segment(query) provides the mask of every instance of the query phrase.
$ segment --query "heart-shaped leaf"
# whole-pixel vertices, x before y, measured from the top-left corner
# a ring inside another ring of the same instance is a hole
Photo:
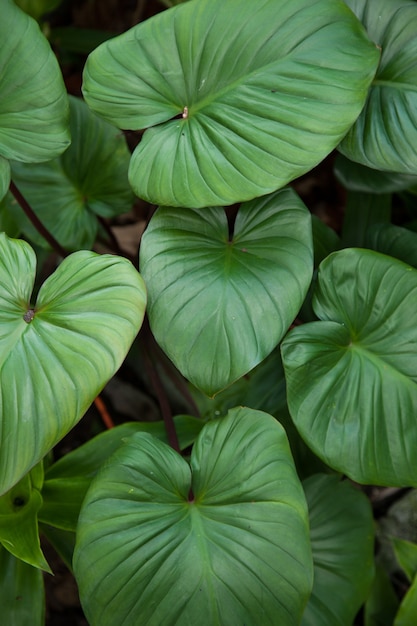
[[[417,154],[415,148],[417,141],[417,66],[415,62],[417,51],[417,6],[415,2],[408,0],[344,0],[364,24],[369,36],[382,50],[381,60],[361,115],[340,145],[340,151],[349,158],[372,168],[415,175],[417,170]]]
[[[147,432],[163,441],[167,441],[167,435],[164,422],[140,422],[126,423],[105,431],[64,456],[47,469],[42,490],[43,504],[38,516],[40,521],[54,527],[75,532],[81,505],[91,481],[104,463],[126,438],[137,432]],[[204,424],[203,420],[189,416],[183,415],[174,417],[175,427],[181,449],[191,446]]]
[[[213,395],[246,373],[266,357],[278,343],[294,319],[304,299],[311,280],[313,266],[310,215],[297,195],[292,190],[286,189],[271,195],[244,204],[240,207],[235,224],[233,238],[229,238],[227,219],[223,207],[208,208],[203,213],[193,209],[183,209],[180,214],[174,208],[160,208],[152,218],[141,242],[140,267],[148,287],[149,301],[148,313],[152,329],[158,342],[178,368],[191,382],[209,395]]]
[[[314,583],[312,592],[301,622],[301,626],[345,626],[353,624],[356,614],[368,595],[374,575],[374,524],[372,511],[368,498],[347,481],[341,482],[339,477],[328,475],[315,475],[304,481],[303,485],[309,509],[310,533],[314,565]]]
[[[331,254],[319,267],[318,286],[313,303],[315,313],[321,321],[294,328],[281,345],[286,376],[289,409],[299,431],[308,444],[325,462],[361,483],[389,485],[417,485],[417,469],[415,459],[417,444],[417,318],[416,309],[417,287],[417,271],[401,262],[375,252],[350,249]]]
[[[167,626],[205,623],[211,626],[233,626],[237,624],[298,625],[312,585],[312,569],[305,500],[292,460],[284,430],[270,415],[261,412],[240,408],[230,411],[227,417],[209,422],[200,433],[192,452],[190,465],[165,444],[147,434],[135,434],[112,457],[93,482],[81,511],[74,560],[74,567],[84,609],[92,626],[136,625]]]
[[[56,444],[81,417],[104,385],[120,366],[142,322],[146,300],[144,284],[140,276],[130,263],[124,259],[108,255],[101,256],[88,251],[77,252],[65,259],[52,276],[41,286],[36,303],[31,303],[36,261],[34,252],[26,242],[10,239],[0,234],[0,390],[1,396],[0,419],[0,494],[7,491]]]
[[[92,109],[121,128],[147,129],[131,160],[129,176],[134,192],[153,203],[166,206],[197,207],[223,205],[249,199],[274,191],[313,167],[337,145],[360,113],[378,62],[379,53],[351,12],[339,0],[267,0],[261,3],[238,0],[197,0],[161,13],[97,48],[88,58],[84,73],[83,94]]]
[[[51,159],[64,151],[70,142],[68,124],[68,101],[65,87],[56,58],[36,22],[17,7],[13,0],[2,0],[0,27],[0,91],[1,95],[0,108],[0,157],[26,162],[39,162]],[[4,166],[0,165],[1,172],[0,178],[3,182],[3,192],[5,171]],[[0,185],[0,199],[2,189]]]
[[[98,228],[97,216],[108,217],[127,212],[131,209],[134,197],[129,185],[127,176],[130,154],[123,134],[114,127],[91,113],[89,109],[81,99],[72,97],[70,101],[70,124],[72,139],[71,145],[60,157],[48,162],[37,164],[25,164],[16,162],[12,164],[12,178],[39,218],[64,248],[69,250],[87,248],[92,246],[96,237]],[[10,193],[7,202],[8,210],[17,221],[23,233],[35,243],[44,247],[48,245],[27,217]]]

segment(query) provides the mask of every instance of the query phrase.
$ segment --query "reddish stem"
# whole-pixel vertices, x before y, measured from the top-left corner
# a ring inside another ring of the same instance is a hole
[[[21,193],[13,181],[10,182],[10,190],[13,195],[30,221],[41,235],[49,244],[60,256],[65,257],[69,254],[59,243],[39,219],[27,201]]]

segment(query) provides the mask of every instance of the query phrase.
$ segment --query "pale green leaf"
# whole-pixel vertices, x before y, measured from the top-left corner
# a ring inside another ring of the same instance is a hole
[[[1,95],[0,110],[0,156],[24,162],[39,162],[48,160],[63,152],[70,143],[68,123],[68,98],[58,63],[46,39],[40,31],[38,24],[16,6],[13,0],[2,0],[0,27],[0,91]]]
[[[68,257],[40,288],[36,302],[31,302],[36,260],[33,251],[27,243],[17,240],[12,240],[0,234],[0,391],[1,395],[0,418],[0,493],[6,492],[19,480],[76,424],[105,384],[120,366],[142,323],[146,300],[145,289],[141,277],[127,260],[111,255],[100,255],[87,251],[80,251]]]

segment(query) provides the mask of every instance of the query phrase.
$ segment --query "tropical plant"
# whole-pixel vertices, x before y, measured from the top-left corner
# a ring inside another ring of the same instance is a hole
[[[374,545],[375,519],[365,485],[416,488],[417,404],[416,241],[417,150],[417,4],[412,0],[263,0],[190,0],[161,12],[95,48],[85,62],[82,98],[68,97],[57,60],[36,21],[58,2],[4,0],[0,25],[0,340],[0,596],[4,623],[36,626],[44,624],[43,571],[51,572],[39,539],[44,536],[74,573],[86,617],[92,626],[225,625],[293,626],[411,625],[417,621],[416,544],[397,537],[391,543],[408,590],[401,603]],[[121,422],[57,459],[53,449],[77,423],[123,364],[152,384],[160,406],[159,421]],[[347,195],[341,232],[334,231],[310,211],[296,191],[298,180],[338,149],[333,168]],[[118,216],[129,213],[135,197],[158,207],[147,221],[138,260],[124,253],[110,228]],[[136,145],[128,150],[125,130]]]

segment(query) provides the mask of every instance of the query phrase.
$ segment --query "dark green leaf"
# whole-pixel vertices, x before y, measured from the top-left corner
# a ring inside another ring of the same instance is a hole
[[[376,224],[368,230],[365,239],[366,246],[375,250],[391,256],[417,268],[417,233],[411,231],[401,227],[390,224]]]
[[[409,188],[417,184],[417,177],[412,175],[402,174],[384,171],[379,171],[348,159],[341,154],[336,157],[334,168],[335,175],[342,184],[350,191],[380,194],[391,193]]]
[[[382,567],[377,566],[373,583],[369,596],[365,604],[364,614],[365,616],[365,626],[392,626],[397,610],[399,602],[388,576]]]
[[[91,113],[81,99],[72,97],[70,101],[70,124],[72,139],[71,145],[60,157],[48,162],[39,164],[12,163],[12,178],[38,217],[64,248],[70,249],[91,248],[97,235],[98,225],[97,216],[108,218],[129,211],[132,206],[134,197],[129,185],[127,176],[130,154],[123,134],[114,127]],[[48,246],[44,239],[13,198],[9,193],[8,200],[8,210],[18,223],[23,233],[39,246]]]
[[[82,502],[93,477],[104,463],[128,437],[136,432],[148,432],[159,439],[168,443],[164,422],[141,423],[137,422],[123,424],[100,434],[75,450],[69,453],[48,468],[42,490],[43,504],[39,514],[40,521],[58,528],[75,531]],[[177,435],[182,449],[192,445],[204,424],[202,420],[188,416],[177,416],[174,420]]]
[[[314,581],[313,590],[302,619],[301,626],[351,626],[360,607],[368,596],[374,573],[373,551],[374,547],[373,515],[368,499],[361,492],[346,481],[341,482],[337,476],[323,475],[314,475],[303,483],[309,509],[310,533],[314,565]]]
[[[45,604],[43,579],[41,571],[16,558],[6,550],[0,546],[0,595],[1,619],[4,626],[44,626]]]

